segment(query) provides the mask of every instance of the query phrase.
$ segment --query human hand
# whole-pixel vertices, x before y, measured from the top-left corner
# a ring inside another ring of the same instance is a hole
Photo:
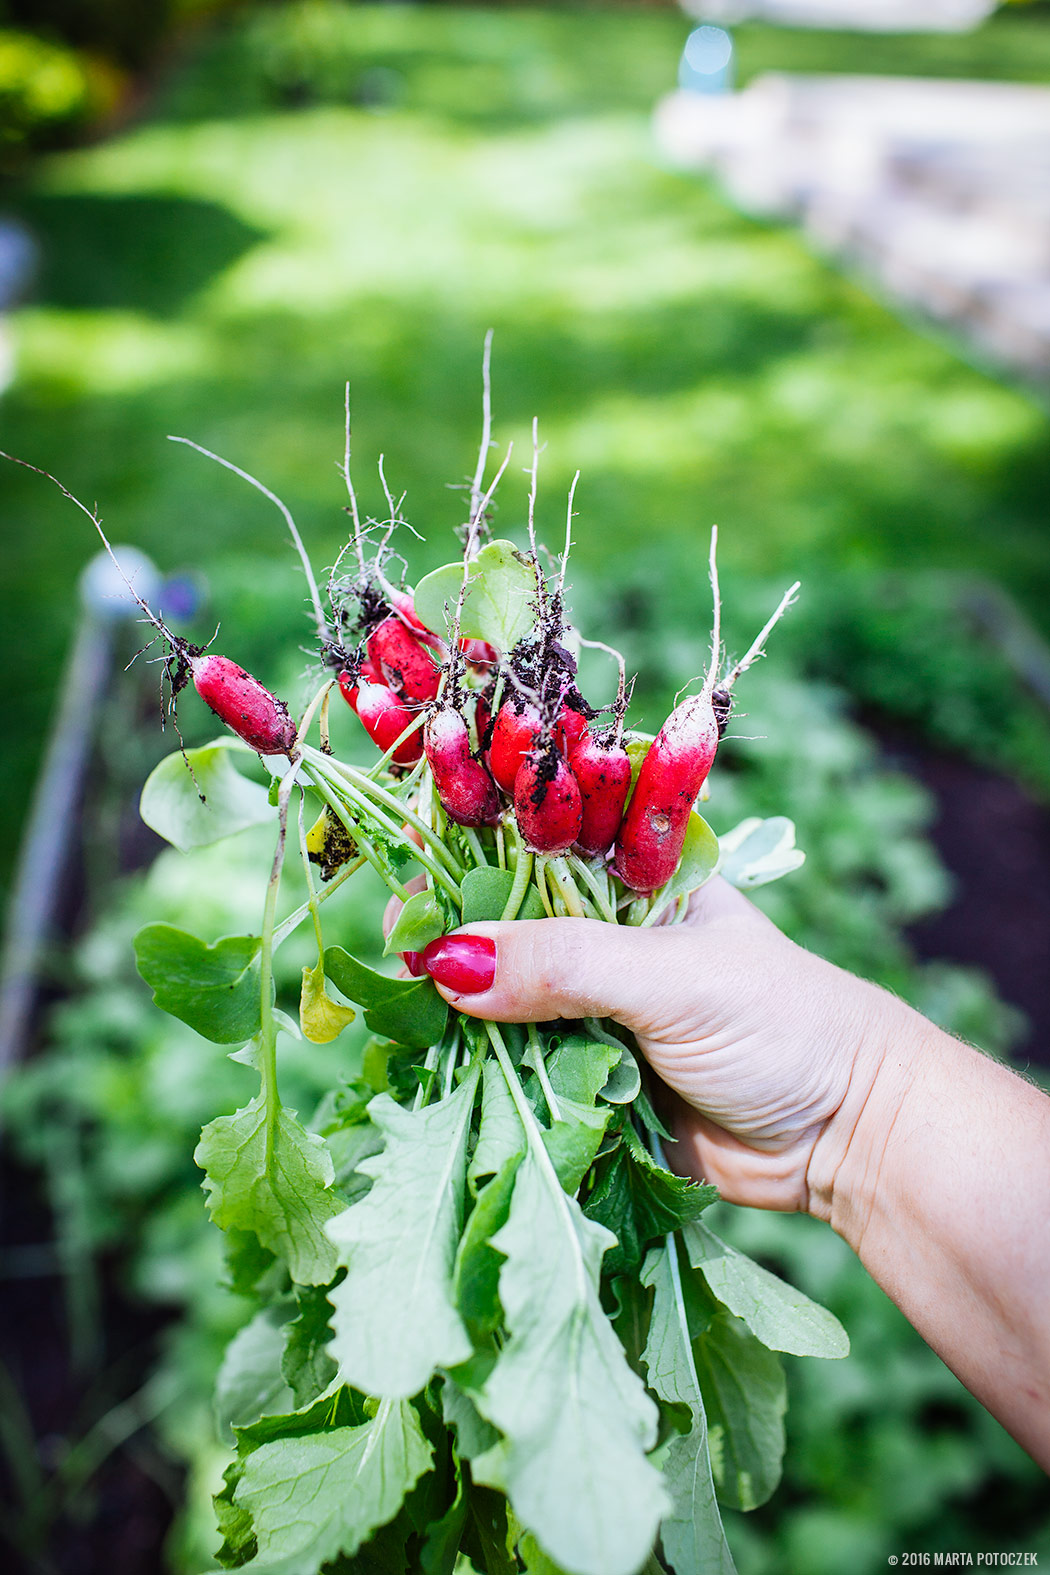
[[[644,1055],[670,1092],[659,1102],[677,1141],[667,1156],[674,1169],[714,1182],[729,1201],[782,1210],[807,1210],[811,1204],[806,1173],[815,1144],[858,1083],[874,1078],[885,1034],[877,1032],[880,1013],[892,1015],[899,1002],[793,944],[737,890],[717,878],[693,896],[684,923],[639,929],[574,918],[472,925],[431,947],[429,970],[443,996],[460,1012],[503,1023],[610,1016],[633,1032]]]

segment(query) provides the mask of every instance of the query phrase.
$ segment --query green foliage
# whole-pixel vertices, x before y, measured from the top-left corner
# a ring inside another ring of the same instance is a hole
[[[258,1030],[260,1017],[259,992],[259,938],[255,936],[228,936],[210,945],[171,925],[156,923],[145,926],[135,938],[135,954],[140,973],[153,990],[155,1003],[216,1043],[233,1043],[251,1038]]]
[[[262,1094],[232,1116],[218,1118],[205,1126],[193,1158],[205,1173],[204,1185],[210,1216],[220,1228],[254,1232],[262,1246],[283,1259],[293,1280],[306,1285],[326,1285],[336,1268],[336,1253],[324,1230],[326,1222],[344,1211],[344,1202],[332,1188],[335,1167],[322,1137],[305,1131],[290,1110],[281,1107],[271,1128],[267,1122],[267,1104]]]
[[[462,635],[486,641],[501,651],[509,653],[532,628],[535,618],[536,579],[534,569],[513,542],[500,540],[488,542],[478,553],[467,575],[467,591],[463,601],[460,627]],[[416,588],[416,608],[425,625],[440,632],[450,626],[462,591],[464,572],[461,561],[438,568],[422,580]]]
[[[182,852],[204,846],[249,827],[275,819],[266,789],[237,771],[232,756],[255,760],[259,757],[236,739],[220,739],[206,746],[169,755],[154,768],[143,787],[140,802],[140,814],[145,823]]]
[[[380,974],[347,953],[340,947],[328,947],[324,955],[325,973],[343,994],[363,1007],[365,1020],[370,1029],[412,1048],[425,1048],[441,1039],[449,1010],[429,978],[392,979]]]

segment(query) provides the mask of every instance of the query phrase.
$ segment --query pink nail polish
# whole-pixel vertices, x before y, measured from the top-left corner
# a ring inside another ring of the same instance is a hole
[[[419,951],[407,951],[401,954],[402,960],[410,975],[417,977],[425,976],[426,971],[423,961],[423,953]]]
[[[424,969],[436,982],[457,993],[464,994],[480,993],[491,988],[495,974],[495,943],[488,936],[452,935],[440,938],[428,944],[421,954]]]

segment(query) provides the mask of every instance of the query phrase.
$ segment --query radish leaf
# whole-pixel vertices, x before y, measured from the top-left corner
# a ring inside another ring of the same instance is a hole
[[[800,867],[805,862],[805,853],[795,847],[795,825],[789,818],[777,816],[764,819],[753,817],[745,820],[720,838],[721,860],[719,871],[726,880],[741,889],[752,889],[776,880]]]
[[[454,1302],[452,1286],[453,1263],[462,1227],[467,1141],[479,1075],[473,1068],[457,1090],[439,1103],[416,1111],[404,1109],[385,1093],[369,1104],[369,1116],[387,1137],[384,1152],[362,1162],[359,1168],[374,1179],[371,1191],[331,1223],[329,1234],[348,1270],[346,1279],[332,1291],[334,1338],[330,1348],[344,1381],[369,1394],[398,1398],[418,1394],[437,1367],[450,1367],[469,1358],[472,1348]]]
[[[239,773],[230,758],[235,752],[257,760],[254,750],[232,737],[168,756],[153,769],[142,788],[139,811],[144,822],[182,852],[213,843],[229,835],[274,819],[267,789]]]
[[[248,1457],[233,1503],[250,1514],[259,1550],[251,1569],[271,1575],[304,1575],[342,1554],[352,1556],[374,1531],[395,1517],[407,1493],[431,1466],[433,1450],[423,1434],[417,1414],[409,1403],[384,1401],[374,1418],[361,1425],[277,1440],[259,1447]]]
[[[785,1440],[786,1387],[781,1359],[755,1338],[742,1321],[733,1317],[726,1308],[719,1308],[706,1330],[697,1338],[694,1347],[699,1381],[708,1418],[711,1464],[720,1502],[727,1507],[748,1511],[767,1501],[780,1480]]]
[[[292,1280],[304,1284],[326,1284],[337,1269],[335,1247],[323,1231],[326,1221],[345,1210],[345,1203],[332,1191],[333,1163],[322,1138],[305,1130],[288,1109],[281,1106],[268,1144],[265,1101],[261,1095],[233,1115],[215,1119],[204,1128],[193,1159],[206,1172],[203,1185],[211,1218],[220,1227],[254,1232],[263,1246],[286,1260]]]
[[[667,1499],[659,1473],[644,1457],[656,1438],[657,1411],[630,1367],[598,1297],[601,1257],[615,1240],[607,1230],[588,1219],[558,1185],[543,1154],[532,1142],[518,1172],[508,1222],[492,1242],[506,1257],[498,1285],[510,1335],[492,1371],[474,1397],[481,1411],[506,1437],[474,1463],[474,1478],[506,1490],[516,1513],[554,1560],[581,1575],[634,1575],[650,1551]]]
[[[509,540],[494,540],[483,546],[469,567],[468,589],[462,608],[460,631],[463,636],[484,640],[507,653],[532,629],[535,617],[536,579],[534,567]],[[448,627],[460,594],[464,573],[462,561],[443,566],[422,579],[414,592],[416,613],[429,628],[440,631]]]
[[[712,1292],[734,1314],[744,1320],[753,1335],[768,1348],[802,1356],[841,1358],[849,1354],[849,1337],[833,1314],[725,1242],[702,1222],[693,1222],[683,1230],[683,1240],[691,1265],[702,1272]]]
[[[672,1238],[647,1253],[640,1283],[655,1290],[648,1333],[642,1359],[648,1370],[649,1387],[667,1404],[687,1406],[690,1418],[689,1432],[673,1434],[662,1452],[664,1477],[673,1499],[673,1509],[660,1525],[662,1548],[676,1575],[734,1575],[735,1567],[726,1539],[715,1494],[705,1413],[686,1317],[676,1245]]]
[[[140,930],[134,940],[137,968],[154,993],[155,1003],[208,1039],[223,1044],[240,1042],[253,1038],[260,1026],[259,938],[251,936],[229,936],[208,945],[192,935],[168,924],[152,923]]]
[[[411,951],[420,951],[431,941],[445,934],[446,922],[435,893],[429,890],[416,893],[405,902],[387,939],[383,955]]]
[[[427,1048],[441,1039],[447,1019],[449,1009],[429,978],[392,979],[373,970],[336,945],[324,951],[324,969],[327,976],[346,997],[364,1008],[365,1021],[370,1029],[410,1048]]]

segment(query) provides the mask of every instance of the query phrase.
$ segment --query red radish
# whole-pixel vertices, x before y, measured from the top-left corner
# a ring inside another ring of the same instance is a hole
[[[572,753],[587,729],[586,717],[566,703],[562,703],[554,730],[554,741],[567,757],[571,757]]]
[[[484,765],[471,753],[469,730],[463,717],[456,710],[442,709],[428,719],[424,729],[424,747],[441,803],[450,819],[458,824],[471,826],[494,823],[500,815],[500,800],[496,787]]]
[[[582,817],[581,793],[573,773],[556,747],[550,745],[530,753],[519,769],[514,787],[514,806],[518,827],[530,849],[541,854],[557,855],[568,851],[579,836]]]
[[[404,622],[408,624],[422,643],[444,653],[444,643],[440,637],[426,626],[419,617],[415,610],[413,595],[408,592],[391,589],[389,593],[389,601]]]
[[[479,751],[487,747],[487,737],[491,720],[491,709],[487,693],[475,690],[474,711],[475,727],[478,746]]]
[[[705,686],[699,695],[688,697],[672,712],[644,758],[616,844],[614,868],[625,885],[638,892],[649,893],[671,878],[681,855],[690,813],[714,760],[719,740],[719,728],[710,689]]]
[[[290,753],[295,743],[296,727],[285,704],[274,696],[252,675],[228,658],[213,653],[187,656],[195,688],[214,713],[242,739],[261,754]]]
[[[377,626],[367,640],[368,657],[372,664],[380,669],[387,684],[407,703],[418,706],[436,697],[440,681],[440,670],[419,638],[396,614],[391,614]]]
[[[570,755],[569,762],[580,789],[582,804],[582,820],[577,845],[588,857],[603,856],[612,845],[620,829],[632,776],[630,759],[622,743],[610,740],[603,742],[585,734]]]
[[[499,652],[495,647],[483,640],[466,637],[461,637],[459,646],[468,664],[483,671],[487,671],[499,663]]]
[[[511,699],[502,704],[496,718],[489,751],[489,768],[498,785],[509,794],[514,792],[517,775],[529,751],[541,735],[542,725],[538,709],[528,702]]]
[[[369,735],[380,750],[385,753],[412,723],[414,715],[397,695],[385,685],[355,680],[349,672],[344,671],[338,677],[339,687],[345,699],[358,716]],[[419,760],[423,751],[422,740],[418,729],[402,743],[392,756],[393,764],[400,766],[411,766]]]

